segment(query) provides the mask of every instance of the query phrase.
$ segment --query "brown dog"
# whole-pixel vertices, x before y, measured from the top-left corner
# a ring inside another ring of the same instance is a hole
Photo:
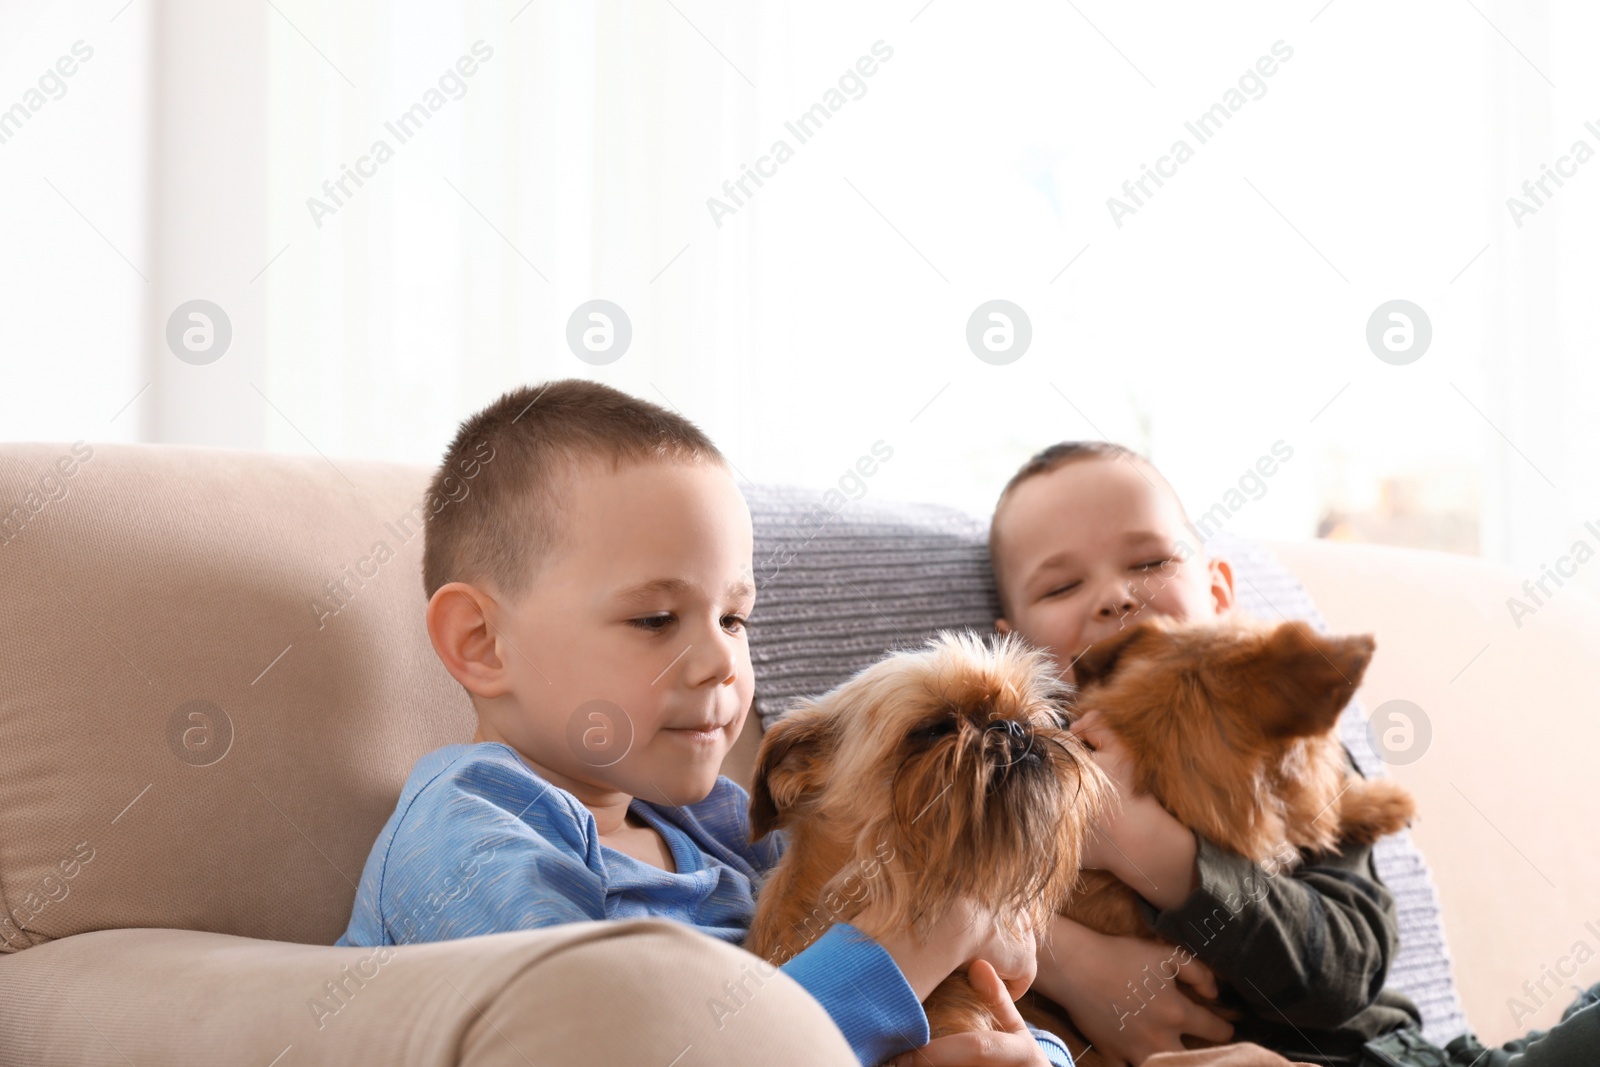
[[[1151,794],[1180,821],[1221,847],[1277,871],[1296,865],[1301,851],[1335,851],[1344,842],[1368,845],[1406,825],[1414,812],[1414,799],[1395,782],[1349,776],[1336,730],[1339,716],[1359,685],[1376,645],[1370,635],[1327,637],[1299,621],[1273,626],[1241,619],[1183,623],[1155,616],[1091,646],[1074,664],[1080,710],[1099,710],[1105,726],[1125,744],[1135,767],[1137,789]],[[1137,893],[1105,871],[1089,870],[1064,913],[1077,922],[1108,935],[1154,937],[1139,908]],[[1084,1044],[1076,1033],[1061,1033],[1065,1014],[1034,993],[1021,1005],[1031,1022],[1076,1040],[1075,1058]],[[1092,1052],[1081,1062],[1096,1063]]]
[[[776,963],[789,959],[838,921],[848,921],[870,904],[882,906],[887,928],[862,930],[874,938],[892,929],[912,929],[925,939],[952,902],[963,896],[993,911],[1003,928],[1038,931],[1062,908],[1075,879],[1084,836],[1111,787],[1081,742],[1066,730],[1066,688],[1051,657],[1012,639],[942,634],[922,650],[892,654],[818,700],[805,702],[766,733],[758,753],[751,793],[751,824],[757,840],[781,826],[789,836],[783,858],[762,886],[745,948]],[[935,989],[925,1003],[932,1036],[997,1027],[992,1014],[960,970]]]

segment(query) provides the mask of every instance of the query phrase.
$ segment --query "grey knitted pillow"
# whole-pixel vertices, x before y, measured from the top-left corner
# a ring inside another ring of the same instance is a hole
[[[826,692],[891,649],[916,647],[942,628],[990,631],[999,610],[988,561],[986,524],[960,511],[938,505],[853,502],[834,507],[838,499],[810,490],[768,486],[746,486],[755,528],[755,574],[759,592],[749,639],[756,678],[755,710],[768,728],[800,697]],[[1423,1013],[1425,1036],[1440,1045],[1468,1029],[1454,984],[1436,891],[1427,866],[1407,831],[1383,839],[1373,852],[1379,875],[1396,897],[1401,943],[1387,983],[1414,999]],[[1225,556],[1233,566],[1239,610],[1266,619],[1304,619],[1324,633],[1328,628],[1300,582],[1257,543],[1222,533],[1207,544],[1209,554]],[[1341,736],[1365,776],[1382,778],[1387,772],[1371,744],[1364,708],[1353,700],[1341,718]]]

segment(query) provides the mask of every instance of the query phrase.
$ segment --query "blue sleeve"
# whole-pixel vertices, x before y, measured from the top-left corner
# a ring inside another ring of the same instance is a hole
[[[599,873],[598,843],[589,841],[583,824],[557,793],[536,780],[511,775],[488,762],[475,764],[421,792],[398,824],[384,862],[378,901],[384,927],[396,944],[434,941],[605,919],[605,887]]]
[[[851,1045],[863,1067],[874,1067],[898,1053],[927,1044],[930,1034],[927,1017],[912,988],[887,950],[849,923],[839,922],[830,927],[823,935],[780,967],[807,990],[825,1009]]]
[[[1028,1028],[1044,1052],[1047,1059],[1055,1067],[1073,1067],[1073,1060],[1064,1043],[1055,1034],[1035,1027],[1029,1024]]]

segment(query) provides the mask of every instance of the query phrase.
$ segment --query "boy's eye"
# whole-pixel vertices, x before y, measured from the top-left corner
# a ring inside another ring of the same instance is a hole
[[[647,632],[662,632],[677,620],[673,613],[663,613],[655,615],[640,617],[628,620],[631,625]],[[720,623],[726,629],[736,632],[748,626],[748,620],[741,615],[730,613],[721,618]]]
[[[1044,594],[1044,598],[1052,597],[1072,590],[1078,587],[1079,582],[1075,581],[1056,588]]]
[[[1170,557],[1146,562],[1137,565],[1137,569],[1146,569],[1159,568],[1176,561]]]

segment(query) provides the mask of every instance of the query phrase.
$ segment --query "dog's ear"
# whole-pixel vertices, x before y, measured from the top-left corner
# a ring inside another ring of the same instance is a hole
[[[1071,664],[1074,682],[1079,690],[1107,681],[1126,651],[1149,638],[1150,628],[1144,623],[1139,623],[1092,644]]]
[[[1376,646],[1372,635],[1328,636],[1318,634],[1304,621],[1283,622],[1268,635],[1251,665],[1252,687],[1265,702],[1257,717],[1270,738],[1314,736],[1331,730],[1359,685]]]
[[[750,793],[750,818],[753,840],[759,840],[783,824],[788,813],[802,797],[818,788],[831,757],[834,736],[833,717],[822,708],[804,706],[782,718],[763,736],[756,760]]]

